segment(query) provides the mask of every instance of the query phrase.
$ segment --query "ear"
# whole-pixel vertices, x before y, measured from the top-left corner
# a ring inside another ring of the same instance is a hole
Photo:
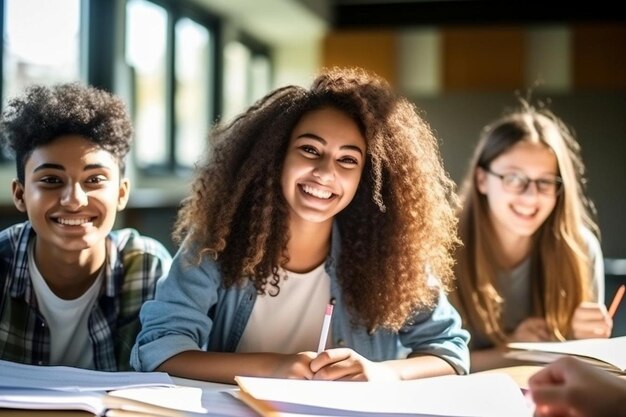
[[[477,190],[483,195],[487,194],[487,174],[485,170],[479,167],[477,167],[475,171],[475,178],[474,178]]]
[[[117,210],[122,211],[126,206],[128,201],[130,189],[130,182],[128,178],[122,178],[120,182],[118,193],[118,199]]]
[[[24,187],[16,178],[12,182],[12,196],[15,207],[21,212],[26,212],[26,205],[23,198],[24,194]]]

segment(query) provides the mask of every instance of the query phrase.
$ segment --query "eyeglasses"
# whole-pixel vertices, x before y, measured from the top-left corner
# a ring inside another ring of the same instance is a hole
[[[499,178],[502,182],[503,187],[505,191],[517,194],[523,194],[528,188],[531,183],[535,183],[536,188],[539,193],[552,196],[558,195],[562,189],[562,179],[557,176],[550,178],[531,179],[523,174],[513,172],[504,174],[499,174],[492,171],[488,168],[483,168],[486,172]]]

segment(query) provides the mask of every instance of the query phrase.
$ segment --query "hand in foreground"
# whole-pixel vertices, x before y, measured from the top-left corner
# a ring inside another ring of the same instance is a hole
[[[612,330],[613,322],[604,305],[592,302],[582,302],[577,308],[574,313],[572,320],[572,327],[573,337],[576,339],[601,338],[606,338],[610,337]]]
[[[552,338],[546,322],[543,318],[535,317],[529,317],[521,322],[509,337],[509,342],[537,342],[550,341]]]
[[[626,381],[606,371],[592,366],[572,357],[564,357],[548,365],[530,378],[528,383],[531,396],[536,405],[535,412],[535,417],[613,417],[626,416]]]
[[[316,358],[311,361],[310,366],[313,373],[313,379],[322,380],[342,380],[365,381],[383,381],[400,380],[399,376],[388,366],[383,363],[373,362],[363,357],[353,350],[348,348],[338,348],[334,349],[329,349],[318,354]]]

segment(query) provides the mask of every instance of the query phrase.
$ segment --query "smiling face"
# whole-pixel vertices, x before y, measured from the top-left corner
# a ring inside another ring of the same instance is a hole
[[[476,174],[478,191],[487,197],[491,218],[498,235],[505,238],[527,238],[536,232],[552,212],[556,204],[557,196],[543,194],[538,191],[536,183],[529,184],[525,191],[519,194],[505,190],[501,179],[477,167]],[[510,173],[515,173],[523,175],[533,180],[540,179],[553,179],[558,173],[557,159],[553,151],[544,144],[526,141],[519,141],[508,150],[493,160],[489,167],[491,171],[502,175]]]
[[[333,108],[327,107],[304,114],[292,132],[282,172],[281,183],[283,193],[289,207],[291,220],[318,223],[330,223],[334,217],[350,203],[356,192],[365,163],[366,153],[366,141],[354,120],[344,113]]]
[[[74,135],[66,135],[58,138],[49,144],[35,149],[27,160],[25,166],[25,183],[13,182],[13,197],[16,207],[27,214],[37,235],[37,245],[39,250],[46,250],[52,253],[62,251],[104,250],[104,239],[113,227],[117,211],[125,207],[127,201],[129,184],[127,179],[120,179],[119,165],[115,157],[83,137]]]

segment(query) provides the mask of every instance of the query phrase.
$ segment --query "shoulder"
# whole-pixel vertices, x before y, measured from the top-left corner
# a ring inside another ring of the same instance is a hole
[[[148,294],[152,297],[154,285],[158,279],[167,274],[171,266],[171,255],[163,245],[155,239],[142,235],[134,229],[127,228],[113,231],[108,235],[108,255],[114,280],[117,284],[122,283],[122,292],[144,296]],[[132,296],[130,305],[136,302],[141,302],[142,297],[136,298]]]
[[[142,235],[136,230],[131,228],[125,228],[113,231],[109,234],[109,238],[119,254],[123,257],[142,255],[146,255],[165,260],[171,260],[171,255],[161,242],[153,238]]]
[[[20,245],[20,241],[27,242],[32,231],[32,227],[28,221],[13,225],[1,231],[0,232],[0,252],[3,256],[14,253]]]
[[[113,264],[117,264],[123,268],[123,274],[127,279],[131,276],[137,276],[144,280],[147,275],[157,279],[171,268],[172,256],[162,243],[153,238],[141,234],[137,230],[130,228],[116,230],[110,233],[108,238],[109,242],[109,255]]]
[[[597,236],[593,231],[586,227],[582,227],[580,231],[582,237],[587,247],[589,252],[592,257],[602,257],[601,245],[599,240]]]
[[[29,274],[22,271],[27,268],[28,256],[28,244],[35,234],[29,222],[27,222],[17,224],[0,231],[0,280],[3,292],[5,288],[4,282],[17,278],[17,282],[22,282],[26,279],[29,279]],[[17,285],[23,288],[22,283]]]

